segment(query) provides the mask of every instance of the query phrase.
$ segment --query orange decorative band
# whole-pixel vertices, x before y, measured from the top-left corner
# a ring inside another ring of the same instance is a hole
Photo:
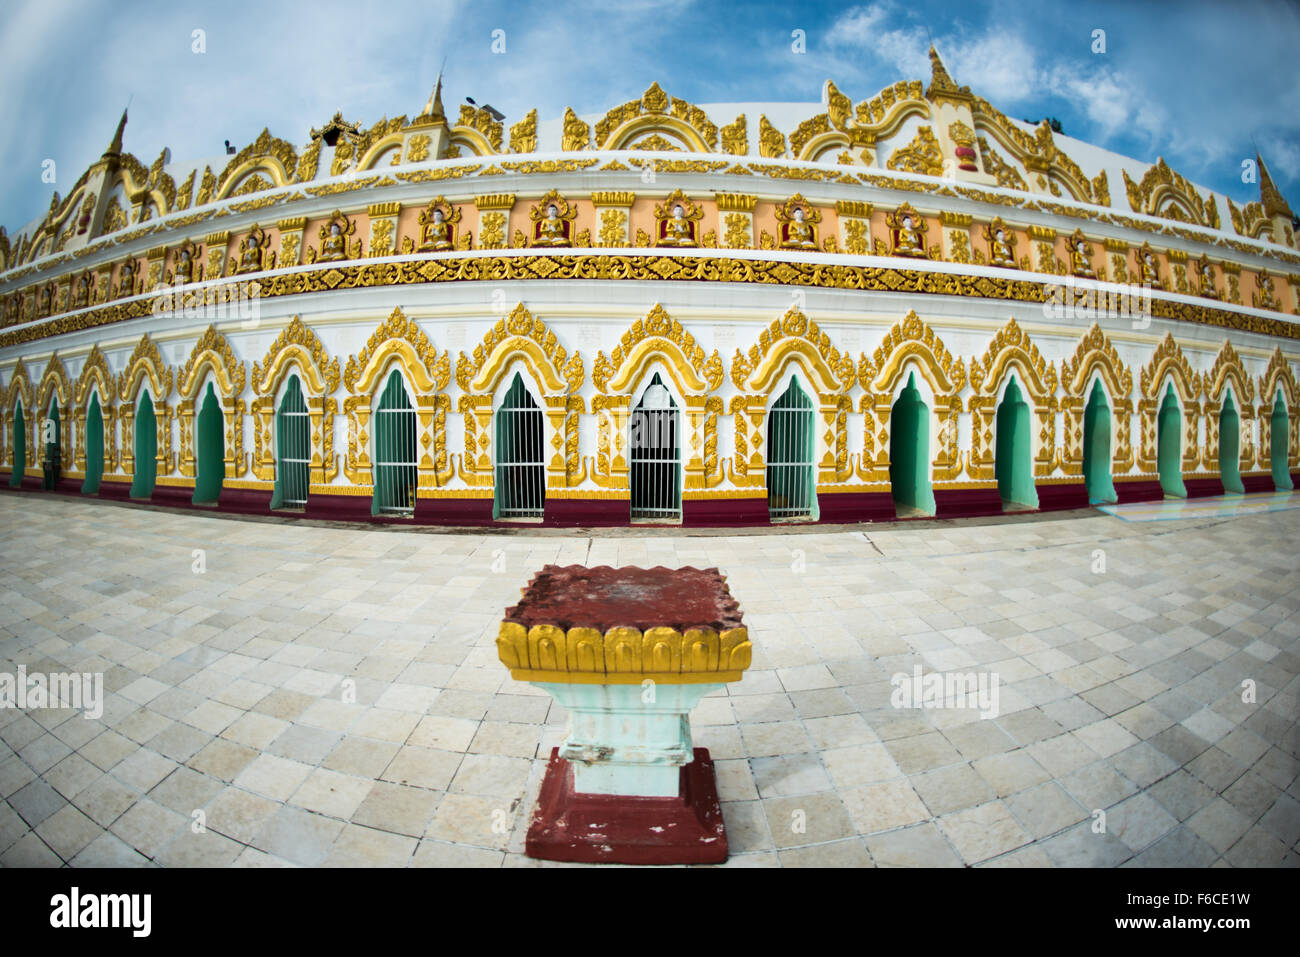
[[[719,282],[953,296],[1042,304],[1060,287],[1057,276],[1038,281],[889,267],[696,256],[577,254],[565,255],[473,256],[303,268],[287,273],[239,282],[215,281],[211,287],[194,287],[211,303],[232,301],[243,293],[232,290],[242,282],[258,285],[260,299],[353,289],[453,282],[603,280]],[[76,314],[68,314],[0,334],[0,348],[151,315],[160,296],[109,304]],[[1300,339],[1300,324],[1282,318],[1262,317],[1203,305],[1174,302],[1153,296],[1150,303],[1151,316],[1285,338]]]

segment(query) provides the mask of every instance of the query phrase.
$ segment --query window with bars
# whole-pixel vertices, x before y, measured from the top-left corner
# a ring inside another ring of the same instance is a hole
[[[526,388],[517,372],[496,414],[495,475],[494,504],[496,518],[542,518],[544,509],[545,487],[544,437],[542,411]]]
[[[673,521],[681,519],[681,475],[680,410],[656,372],[629,419],[629,442],[631,501],[631,519]]]
[[[815,518],[813,403],[801,387],[798,378],[794,376],[785,392],[773,403],[768,415],[768,461],[766,469],[766,482],[768,490],[769,515],[772,520]]]
[[[276,471],[272,507],[302,509],[306,504],[310,471],[311,450],[310,443],[311,431],[310,418],[298,377],[292,374],[286,385],[285,391],[275,415]]]
[[[408,516],[413,514],[416,498],[417,476],[416,447],[416,414],[399,372],[393,370],[384,389],[373,421],[374,441],[374,486],[372,514]]]

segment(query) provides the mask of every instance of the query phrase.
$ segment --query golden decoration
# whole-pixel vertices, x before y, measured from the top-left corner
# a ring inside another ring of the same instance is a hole
[[[784,135],[774,128],[764,114],[760,118],[759,151],[760,156],[767,158],[783,158],[786,154],[786,143]]]
[[[590,127],[578,118],[571,108],[566,108],[563,124],[562,141],[562,151],[574,151],[589,149],[591,134]]]
[[[723,151],[734,155],[746,155],[749,151],[746,123],[746,117],[743,113],[737,116],[734,122],[721,128],[721,139]]]
[[[537,145],[537,110],[534,108],[520,121],[512,126],[510,132],[510,151],[514,153],[531,153],[536,151]]]
[[[920,126],[916,135],[909,144],[894,151],[887,162],[887,168],[938,177],[943,175],[944,169],[941,149],[931,127]]]
[[[567,631],[553,625],[534,625],[530,630],[515,622],[503,621],[496,641],[499,658],[515,680],[539,682],[558,681],[573,684],[639,684],[648,680],[664,685],[738,681],[752,661],[752,646],[744,626],[719,632],[710,629],[688,629],[684,634],[671,628],[649,628],[644,633],[633,627],[613,627],[603,634],[595,628],[572,628]]]

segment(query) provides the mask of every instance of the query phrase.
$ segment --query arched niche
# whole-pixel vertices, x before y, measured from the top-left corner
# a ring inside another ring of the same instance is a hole
[[[180,428],[180,473],[188,477],[196,477],[196,415],[199,410],[200,389],[210,377],[214,386],[213,397],[220,410],[225,426],[223,449],[224,479],[239,479],[247,470],[247,456],[243,449],[243,418],[246,408],[242,395],[246,379],[245,363],[237,358],[225,337],[211,324],[201,336],[177,376],[178,405],[177,412]]]
[[[724,379],[722,360],[716,350],[709,356],[690,334],[657,303],[644,319],[637,319],[622,336],[608,358],[599,350],[593,363],[592,380],[598,393],[592,399],[592,412],[597,415],[597,454],[587,467],[587,476],[603,488],[625,490],[629,488],[625,439],[633,392],[649,381],[647,373],[653,366],[661,368],[667,384],[683,401],[683,446],[690,451],[685,463],[685,493],[711,488],[721,483],[725,474],[717,455],[717,416],[723,412],[722,399],[714,394]],[[690,439],[703,433],[698,448]]]
[[[15,457],[20,449],[25,457],[29,458],[28,450],[35,448],[32,428],[34,401],[34,390],[24,362],[19,358],[12,373],[5,393],[4,412],[4,423],[5,461],[11,469],[10,484],[17,488],[20,484],[26,461],[16,462]]]
[[[1181,473],[1194,471],[1200,458],[1198,442],[1199,398],[1203,385],[1201,375],[1195,372],[1171,334],[1166,335],[1141,371],[1139,411],[1141,433],[1137,465],[1143,473],[1154,474],[1159,472],[1157,441],[1159,411],[1163,403],[1167,384],[1174,385],[1185,435],[1180,442],[1182,452]]]
[[[816,402],[820,433],[830,432],[832,441],[819,441],[818,486],[842,483],[853,476],[854,468],[848,457],[847,419],[852,407],[848,392],[857,380],[857,371],[851,356],[834,346],[828,334],[796,307],[792,308],[761,333],[747,352],[737,350],[732,362],[731,377],[737,389],[754,398],[743,407],[750,417],[744,438],[747,444],[749,433],[760,435],[764,433],[763,416],[769,403],[775,398],[773,391],[789,368],[798,368],[804,373],[807,390]],[[746,466],[752,482],[756,467],[763,467],[757,447]],[[737,449],[742,438],[737,420]],[[732,412],[736,413],[737,405],[733,399]]]
[[[1273,445],[1272,431],[1274,407],[1280,392],[1285,401],[1287,413],[1287,450],[1288,468],[1293,472],[1300,464],[1300,418],[1295,411],[1300,408],[1300,389],[1290,363],[1278,346],[1270,357],[1264,373],[1260,378],[1258,392],[1260,404],[1258,410],[1260,437],[1257,459],[1259,469],[1273,471],[1272,455]]]
[[[359,353],[349,357],[343,371],[343,381],[348,393],[344,400],[344,411],[348,418],[348,446],[344,461],[344,471],[352,485],[369,486],[373,485],[371,446],[371,420],[392,369],[399,369],[415,407],[417,425],[418,483],[420,488],[442,487],[457,472],[447,452],[446,423],[451,401],[444,391],[451,379],[450,353],[444,351],[441,355],[417,323],[396,307],[386,320],[380,323]]]
[[[87,418],[92,397],[97,397],[100,415],[100,445],[102,456],[100,466],[103,472],[111,472],[116,466],[116,428],[117,386],[103,353],[96,344],[92,346],[75,384],[73,397],[76,435],[75,443],[75,469],[89,475]]]
[[[1242,490],[1228,488],[1230,480],[1234,486],[1240,486],[1240,473],[1242,469],[1249,471],[1253,464],[1253,444],[1241,440],[1254,431],[1254,384],[1235,348],[1226,338],[1212,367],[1203,378],[1204,408],[1206,430],[1205,443],[1200,456],[1200,464],[1207,470],[1220,472],[1226,490]],[[1236,417],[1237,434],[1230,443],[1238,449],[1231,468],[1221,459],[1221,448],[1224,444],[1223,419],[1225,412],[1225,400],[1229,394],[1234,398],[1233,411]],[[1248,452],[1251,457],[1243,459],[1242,452]]]
[[[50,416],[51,403],[56,401],[59,412],[57,440],[62,456],[66,459],[72,449],[71,435],[74,417],[72,413],[73,389],[62,361],[55,352],[50,358],[37,386],[35,406],[39,413],[39,420],[36,424],[37,430],[41,429],[46,418]],[[44,443],[40,450],[44,456]]]
[[[578,352],[569,353],[546,324],[519,302],[509,315],[490,327],[470,357],[461,351],[456,364],[456,380],[462,392],[457,408],[465,415],[465,451],[460,475],[471,486],[492,484],[494,455],[491,448],[493,397],[517,370],[521,370],[540,403],[547,421],[545,441],[548,448],[547,487],[566,487],[580,484],[588,475],[579,458],[578,443],[579,416],[586,410],[580,391],[586,378],[583,360]],[[557,448],[552,442],[556,435],[562,435],[562,446]]]
[[[155,419],[155,470],[162,474],[169,474],[175,466],[171,448],[171,423],[175,413],[167,401],[173,389],[173,372],[163,361],[156,345],[146,333],[138,343],[118,379],[119,419],[121,424],[120,455],[121,468],[128,476],[136,473],[136,450],[139,444],[135,439],[135,422],[141,390],[147,388],[151,396],[151,404]]]
[[[1086,405],[1097,387],[1104,391],[1110,416],[1111,456],[1109,474],[1124,474],[1132,468],[1134,455],[1131,438],[1133,378],[1132,373],[1098,324],[1094,323],[1080,339],[1072,356],[1062,360],[1060,380],[1062,393],[1060,404],[1063,414],[1063,439],[1061,447],[1061,466],[1065,475],[1084,475],[1083,463],[1086,440]]]
[[[954,357],[931,327],[910,310],[907,315],[890,329],[872,355],[862,357],[858,365],[857,379],[865,393],[859,401],[859,411],[865,413],[862,458],[856,469],[859,479],[884,487],[891,482],[892,411],[902,391],[913,378],[933,418],[928,426],[929,438],[927,448],[933,452],[930,468],[930,482],[956,479],[963,471],[964,461],[958,446],[958,432],[962,403],[959,395],[967,381],[966,368],[961,359]]]
[[[263,481],[274,481],[276,450],[274,423],[280,397],[290,376],[298,375],[311,425],[310,484],[330,484],[338,474],[338,458],[334,451],[334,417],[338,410],[337,400],[333,397],[339,386],[341,376],[338,358],[330,356],[321,339],[295,315],[272,343],[262,360],[254,362],[251,375],[251,386],[255,396],[251,404],[254,428],[253,475]]]
[[[972,478],[987,481],[996,479],[995,458],[995,416],[1012,374],[1016,377],[1030,411],[1037,420],[1037,428],[1031,428],[1030,442],[1033,453],[1033,474],[1036,478],[1050,476],[1059,463],[1055,424],[1057,376],[1054,366],[1043,359],[1037,347],[1012,318],[994,337],[982,358],[969,361],[969,377],[974,393],[967,404],[972,417],[972,443],[969,472]]]

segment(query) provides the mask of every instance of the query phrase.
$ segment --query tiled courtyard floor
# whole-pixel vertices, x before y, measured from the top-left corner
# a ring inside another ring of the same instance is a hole
[[[701,536],[627,533],[614,537],[421,533],[242,521],[25,494],[0,494],[0,672],[104,672],[105,709],[97,721],[69,711],[0,709],[0,865],[538,865],[521,853],[529,810],[550,748],[562,739],[566,715],[542,691],[511,680],[493,647],[498,619],[532,572],[545,563],[720,566],[743,609],[755,648],[753,669],[693,712],[695,738],[715,759],[734,866],[863,865],[1268,866],[1300,864],[1300,679],[1300,510],[1134,523],[1104,514],[1013,523],[868,526],[859,531]],[[1000,678],[999,716],[984,721],[973,710],[893,709],[891,677],[920,665],[927,671],[989,672]]]

